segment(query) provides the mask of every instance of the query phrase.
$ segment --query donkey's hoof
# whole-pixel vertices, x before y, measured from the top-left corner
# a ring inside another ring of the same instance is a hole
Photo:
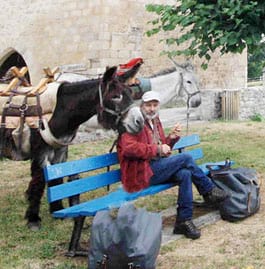
[[[39,231],[41,227],[41,222],[39,221],[31,221],[33,222],[29,222],[28,221],[27,226],[31,231]]]

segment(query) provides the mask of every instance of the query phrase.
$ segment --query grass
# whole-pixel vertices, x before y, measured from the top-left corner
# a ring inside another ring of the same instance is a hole
[[[72,220],[54,220],[48,212],[48,207],[44,196],[41,207],[42,229],[37,232],[29,231],[25,224],[24,215],[27,204],[23,196],[30,178],[30,162],[16,162],[3,159],[0,163],[1,178],[0,193],[0,268],[9,269],[13,268],[34,269],[82,269],[87,268],[87,258],[68,258],[63,255],[67,249],[72,227]],[[201,142],[205,155],[204,161],[218,161],[229,157],[234,160],[238,166],[254,167],[261,175],[265,176],[264,155],[264,141],[265,127],[263,122],[217,122],[192,126],[190,133],[200,133]],[[255,234],[253,249],[248,257],[233,257],[225,258],[227,254],[228,243],[219,246],[216,256],[216,264],[211,263],[212,259],[201,257],[198,267],[193,267],[199,257],[178,256],[176,249],[182,249],[193,242],[186,240],[179,240],[162,248],[158,260],[158,269],[171,268],[228,268],[257,269],[263,261],[263,253],[265,246],[264,234],[259,241]],[[110,149],[113,139],[108,139],[70,146],[69,160],[77,159],[104,153]],[[148,210],[159,211],[173,205],[176,198],[173,192],[137,200],[137,206],[146,206]],[[83,233],[82,241],[86,244],[89,237],[89,225],[92,219],[86,219],[86,229]],[[247,267],[248,264],[255,267]]]
[[[263,81],[251,81],[247,83],[248,88],[249,87],[262,86],[263,85]]]

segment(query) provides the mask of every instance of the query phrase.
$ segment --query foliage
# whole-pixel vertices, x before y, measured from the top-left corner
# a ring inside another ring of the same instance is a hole
[[[254,115],[250,117],[250,120],[260,122],[264,121],[264,117],[260,114],[259,113],[255,113]]]
[[[202,66],[205,70],[207,67],[207,63],[211,58],[211,53],[219,49],[221,54],[230,53],[241,53],[247,47],[251,54],[259,48],[258,45],[262,39],[265,27],[265,6],[263,0],[182,0],[176,0],[176,5],[166,5],[150,4],[146,6],[147,11],[155,13],[158,17],[149,22],[153,28],[147,32],[148,37],[161,31],[168,32],[173,31],[175,36],[166,38],[160,41],[166,42],[169,46],[175,44],[179,46],[183,44],[185,48],[164,52],[170,56],[183,55],[189,58],[196,55],[204,59]]]
[[[263,70],[263,69],[265,66],[265,44],[264,42],[260,44],[260,48],[258,50],[248,54],[248,78],[251,79],[255,79],[262,76]]]

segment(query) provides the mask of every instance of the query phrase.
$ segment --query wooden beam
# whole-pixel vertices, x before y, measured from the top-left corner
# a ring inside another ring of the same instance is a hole
[[[43,67],[44,74],[45,72],[46,77],[54,79],[55,72],[56,74],[59,70],[59,67],[55,67],[52,71],[49,67],[45,67],[44,69]]]
[[[12,66],[14,67],[11,67],[11,71],[13,74],[15,76],[19,78],[23,78],[28,71],[28,68],[25,66],[20,69],[20,71],[16,66]]]
[[[1,93],[1,95],[7,95],[7,93],[13,89],[17,88],[20,82],[19,78],[16,77],[12,79],[12,80],[7,86]]]
[[[28,71],[28,68],[25,66],[20,69],[20,70],[15,66],[11,67],[10,69],[12,73],[15,77],[19,78],[20,82],[19,85],[23,85],[23,86],[27,87],[31,86],[27,79],[26,80],[25,75]]]
[[[44,89],[42,88],[46,87],[47,83],[49,83],[51,79],[49,78],[42,78],[36,87],[35,87],[26,95],[30,95],[31,96],[37,94],[35,93],[39,93]]]

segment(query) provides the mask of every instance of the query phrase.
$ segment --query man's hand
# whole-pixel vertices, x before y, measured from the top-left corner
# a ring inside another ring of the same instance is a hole
[[[171,130],[169,134],[170,139],[175,139],[180,136],[181,132],[181,127],[180,123],[177,123]]]
[[[162,157],[166,157],[170,155],[171,154],[171,150],[170,146],[169,146],[166,144],[162,144],[161,146],[160,144],[160,148],[161,150],[160,154]]]

